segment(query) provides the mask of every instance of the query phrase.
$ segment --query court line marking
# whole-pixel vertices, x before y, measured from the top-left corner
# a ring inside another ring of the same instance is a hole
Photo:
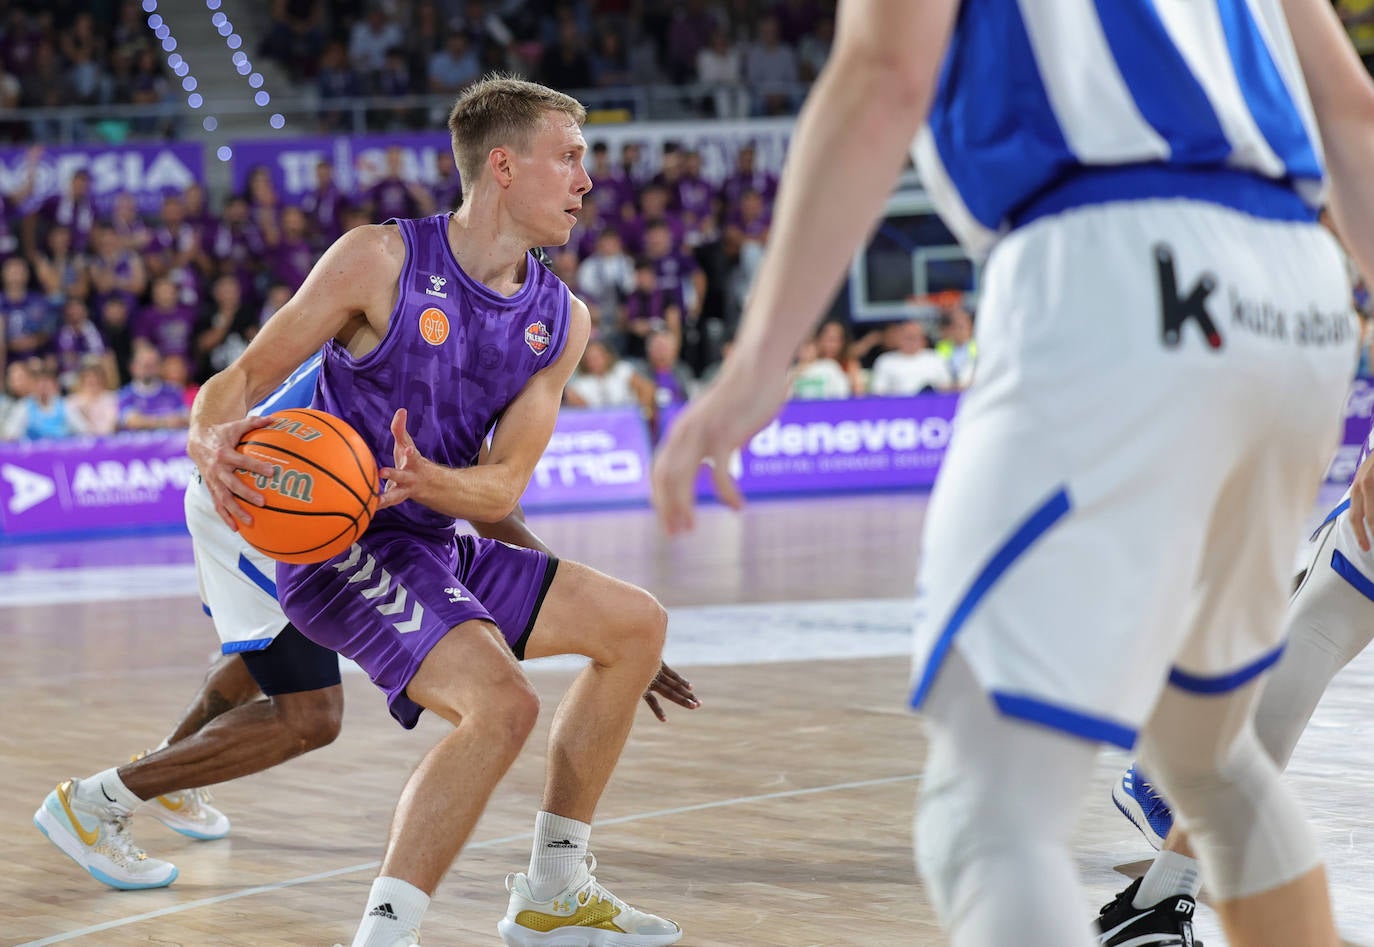
[[[364,863],[265,885],[256,886],[212,897],[181,903],[141,914],[113,920],[38,940],[22,943],[16,947],[44,947],[136,923],[247,897],[353,873],[372,870],[380,867],[380,860]],[[912,781],[918,778],[918,773],[768,793],[651,811],[596,821],[595,826],[617,825],[738,805],[852,789],[857,789]],[[485,849],[533,838],[532,831],[481,841],[465,846],[465,851]]]

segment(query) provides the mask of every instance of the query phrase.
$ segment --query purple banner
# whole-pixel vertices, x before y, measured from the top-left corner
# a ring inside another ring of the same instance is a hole
[[[1330,485],[1348,486],[1354,474],[1365,439],[1370,435],[1371,423],[1374,418],[1374,380],[1358,377],[1353,383],[1347,400],[1342,443],[1327,470],[1326,482]]]
[[[438,181],[437,155],[451,150],[448,134],[442,130],[434,132],[288,138],[270,138],[236,141],[233,145],[232,182],[235,192],[242,192],[253,169],[261,165],[267,169],[283,202],[297,205],[304,194],[316,187],[315,166],[322,160],[332,162],[336,184],[346,193],[358,193],[370,187],[386,174],[386,150],[393,146],[400,147],[403,156],[402,175],[404,179],[432,186]]]
[[[857,490],[929,488],[933,484],[952,432],[952,422],[958,400],[957,395],[924,395],[905,398],[870,398],[830,401],[794,401],[786,404],[776,419],[752,438],[731,462],[731,471],[746,496],[788,493],[825,493]],[[713,497],[709,474],[704,470],[698,482],[698,495]]]
[[[536,468],[521,503],[527,510],[534,510],[628,504],[645,505],[649,498],[650,448],[646,425],[636,410],[588,410],[570,409],[561,412],[548,447]]]
[[[91,173],[93,200],[99,213],[109,212],[116,194],[126,192],[137,196],[142,212],[157,212],[161,199],[167,194],[183,192],[191,183],[204,183],[203,146],[199,143],[156,142],[143,144],[47,146],[32,152],[38,155],[33,191],[25,209],[30,209],[46,198],[62,193],[76,171],[84,169]],[[9,195],[21,189],[27,179],[31,148],[6,147],[0,149],[0,190]]]
[[[183,521],[183,493],[195,469],[186,452],[185,432],[155,432],[144,434],[126,434],[103,438],[0,445],[0,537],[17,537],[43,534],[126,530],[132,528],[173,526]]]
[[[233,142],[232,182],[235,192],[242,192],[254,167],[266,167],[283,202],[295,204],[315,186],[315,166],[322,160],[332,162],[336,184],[346,193],[360,192],[373,184],[385,173],[386,151],[391,145],[400,148],[403,156],[403,178],[430,186],[438,182],[437,155],[452,149],[446,130],[353,136],[273,137]],[[647,177],[657,171],[663,143],[671,140],[701,153],[703,176],[717,182],[733,171],[736,153],[747,144],[755,147],[757,168],[776,174],[781,170],[793,124],[790,118],[689,123],[638,123],[584,127],[587,143],[606,142],[615,160],[623,143],[632,142],[641,146],[641,173]]]

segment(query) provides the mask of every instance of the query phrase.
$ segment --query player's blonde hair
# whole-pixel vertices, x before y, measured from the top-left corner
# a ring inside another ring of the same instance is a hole
[[[506,145],[519,149],[527,149],[532,134],[540,127],[546,112],[558,112],[566,115],[580,126],[586,121],[586,111],[583,105],[572,97],[540,84],[505,75],[490,74],[462,91],[451,111],[448,122],[456,165],[465,195],[479,178],[482,166],[493,148]]]

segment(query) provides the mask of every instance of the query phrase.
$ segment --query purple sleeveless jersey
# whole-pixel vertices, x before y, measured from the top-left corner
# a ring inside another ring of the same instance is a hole
[[[391,420],[397,408],[407,408],[407,427],[423,457],[457,469],[474,464],[485,435],[534,374],[555,362],[566,344],[570,296],[565,284],[529,255],[525,285],[507,298],[476,282],[458,267],[448,242],[448,214],[398,222],[407,251],[387,332],[375,350],[356,360],[335,341],[327,344],[312,405],[347,420],[368,443],[380,467],[393,464]],[[421,710],[404,691],[427,652],[455,626],[474,619],[494,622],[519,658],[557,564],[543,554],[454,533],[455,520],[412,501],[378,512],[366,534],[346,552],[324,563],[303,566],[279,564],[277,572],[282,610],[307,637],[356,661],[388,695],[391,712],[404,726],[413,727]]]

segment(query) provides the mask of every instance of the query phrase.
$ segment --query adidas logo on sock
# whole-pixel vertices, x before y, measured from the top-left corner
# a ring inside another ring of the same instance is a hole
[[[570,840],[566,839],[550,841],[546,845],[546,849],[576,849],[578,846]]]
[[[398,919],[397,915],[395,914],[391,904],[388,902],[374,907],[368,914],[368,916],[379,916],[394,921]]]

